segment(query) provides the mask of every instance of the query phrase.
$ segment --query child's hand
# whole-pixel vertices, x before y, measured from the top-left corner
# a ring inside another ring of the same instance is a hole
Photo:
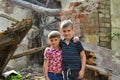
[[[75,36],[73,39],[74,44],[75,43],[79,41],[79,37]]]
[[[84,72],[85,71],[81,70],[80,69],[78,79],[82,79],[84,76]]]
[[[49,77],[46,77],[45,80],[50,80]]]

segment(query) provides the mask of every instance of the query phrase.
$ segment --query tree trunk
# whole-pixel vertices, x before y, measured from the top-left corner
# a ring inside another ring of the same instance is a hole
[[[9,0],[12,2],[27,8],[29,8],[39,13],[41,13],[51,16],[59,15],[59,14],[61,11],[61,9],[53,9],[47,8],[33,4],[26,1],[20,0]]]

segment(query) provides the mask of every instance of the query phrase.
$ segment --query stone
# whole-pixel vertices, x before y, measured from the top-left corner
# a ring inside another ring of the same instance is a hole
[[[106,23],[105,25],[107,25],[104,27],[111,27],[110,23]]]
[[[100,28],[100,32],[111,32],[111,29],[107,27],[103,28]]]
[[[100,17],[104,17],[104,14],[100,13],[99,16]]]
[[[111,34],[107,32],[100,32],[99,35],[101,36],[105,36],[103,37],[107,36],[110,36]]]
[[[93,44],[97,44],[98,41],[96,36],[94,35],[92,36],[87,36],[89,41],[89,43]]]
[[[100,41],[110,42],[111,41],[109,36],[101,36],[100,39]]]
[[[110,14],[109,13],[104,16],[107,18],[110,18]],[[111,19],[109,19],[109,20],[110,20]]]
[[[100,26],[101,27],[105,27],[106,26],[105,23],[100,23],[99,27]]]

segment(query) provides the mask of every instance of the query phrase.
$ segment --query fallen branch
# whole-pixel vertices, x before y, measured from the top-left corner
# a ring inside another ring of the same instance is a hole
[[[61,9],[53,9],[47,8],[33,4],[26,1],[20,0],[9,0],[12,2],[22,6],[33,10],[39,13],[41,13],[52,16],[59,15],[61,14],[59,14],[61,11]]]
[[[48,46],[44,46],[42,47],[34,48],[29,50],[22,53],[21,53],[14,55],[13,56],[11,59],[15,59],[18,58],[29,55],[34,54],[46,48]]]
[[[20,22],[18,20],[5,14],[0,14],[0,17],[2,17],[15,22]]]

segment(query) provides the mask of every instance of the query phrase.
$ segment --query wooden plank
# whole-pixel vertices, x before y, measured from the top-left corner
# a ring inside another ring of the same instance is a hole
[[[16,42],[16,41],[10,38],[6,39],[5,40],[0,42],[0,47],[4,48],[4,47],[12,44]],[[0,48],[0,50],[1,50],[1,49]]]
[[[2,59],[0,61],[0,73],[2,73],[2,72],[9,61],[13,55],[17,47],[17,46],[22,40],[28,32],[29,30],[32,26],[32,21],[30,19],[27,19],[23,20],[21,22],[17,23],[11,27],[7,29],[7,30],[2,33],[0,33],[0,38],[3,38],[1,39],[0,40],[1,45],[0,45],[2,52],[5,51],[5,52],[0,54],[2,54]]]
[[[4,54],[3,58],[0,63],[1,64],[3,65],[0,65],[0,74],[2,72],[10,59],[14,53],[17,47],[18,46],[13,46],[9,47],[8,51],[6,48],[6,54]],[[8,55],[8,53],[9,53],[9,54]]]
[[[30,49],[29,50],[22,53],[17,53],[19,54],[13,55],[14,56],[10,59],[14,59],[18,58],[29,55],[34,54],[46,48],[48,46],[45,46],[41,47]]]
[[[87,65],[86,64],[86,68],[97,72],[102,75],[107,76],[111,76],[111,74],[104,69],[97,66]]]

